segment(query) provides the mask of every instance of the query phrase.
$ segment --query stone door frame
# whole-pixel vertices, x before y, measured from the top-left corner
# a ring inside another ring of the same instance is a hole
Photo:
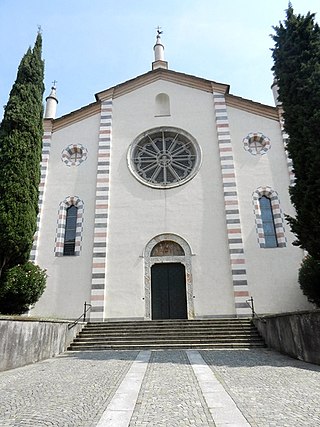
[[[192,261],[191,263],[192,252],[188,243],[181,237],[172,233],[163,233],[152,238],[147,244],[144,251],[144,288],[145,310],[145,320],[151,320],[151,268],[153,264],[170,263],[182,263],[185,267],[186,287],[187,305],[187,315],[189,320],[194,318],[193,286],[192,279]],[[151,252],[155,245],[163,241],[172,241],[180,245],[184,251],[185,256],[161,256],[151,257]]]

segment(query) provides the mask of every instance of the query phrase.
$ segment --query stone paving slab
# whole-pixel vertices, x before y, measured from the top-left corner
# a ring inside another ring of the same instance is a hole
[[[236,405],[232,398],[229,395],[205,362],[199,352],[194,350],[187,350],[187,355],[194,371],[200,386],[202,393],[216,425],[218,427],[228,427],[231,425],[235,425],[238,427],[250,427],[250,425]]]
[[[150,351],[141,351],[131,366],[128,372],[119,386],[107,408],[102,415],[96,427],[127,427],[129,423],[133,413],[141,385],[144,378],[148,363],[150,359],[151,353]]]
[[[65,427],[92,427],[96,425],[103,411],[113,396],[137,355],[138,351],[117,352],[108,351],[104,352],[68,353],[61,357],[54,358],[31,365],[0,373],[0,427],[20,426],[29,427],[42,427],[46,426]]]
[[[151,356],[144,380],[142,384],[135,409],[129,427],[187,427],[191,426],[195,427],[213,427],[215,426],[209,410],[204,399],[198,382],[188,359],[185,351],[177,350],[170,350],[166,351],[154,351]]]
[[[187,427],[191,426],[200,427],[239,427],[239,414],[235,416],[234,407],[237,406],[251,427],[320,427],[320,366],[304,363],[265,349],[245,350],[200,350],[201,358],[194,358],[191,367],[185,350],[152,351],[148,366],[146,361],[138,379],[131,369],[137,361],[138,351],[108,351],[67,353],[59,357],[20,368],[0,373],[0,427],[46,427],[96,427],[108,408],[126,413],[129,427]],[[130,386],[130,374],[134,374],[135,396],[131,395],[130,402],[121,400]],[[133,413],[129,421],[128,409]],[[229,395],[235,404],[230,403]],[[211,378],[207,373],[210,368]]]
[[[320,426],[320,366],[302,362],[273,351],[264,349],[252,349],[250,350],[228,350],[200,351],[201,355],[253,427],[315,427]]]

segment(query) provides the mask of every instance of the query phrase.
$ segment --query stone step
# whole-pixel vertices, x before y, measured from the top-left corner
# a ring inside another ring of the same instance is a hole
[[[136,335],[132,334],[126,335],[101,336],[101,335],[90,336],[84,335],[78,335],[74,340],[74,342],[81,341],[101,341],[134,340],[140,341],[143,340],[165,340],[180,339],[185,341],[198,339],[217,340],[231,340],[239,338],[242,339],[261,339],[260,335],[257,333],[251,334],[231,334],[215,335],[201,334],[189,335],[173,334],[169,335],[151,334],[153,335],[146,334]]]
[[[141,330],[146,331],[146,330],[163,331],[178,330],[176,331],[185,330],[191,331],[198,330],[208,330],[206,331],[215,330],[221,330],[232,329],[236,330],[249,329],[254,329],[254,325],[212,325],[206,326],[196,325],[192,326],[184,325],[178,326],[180,325],[164,326],[160,327],[152,325],[153,326],[148,326],[144,327],[143,325],[133,326],[129,326],[123,325],[125,326],[104,327],[96,328],[86,328],[86,331],[99,331],[97,332],[106,331],[106,332],[111,331],[125,330],[132,331],[137,331]]]
[[[196,328],[192,329],[184,328],[176,328],[164,329],[150,328],[142,329],[144,328],[135,329],[127,328],[109,329],[111,330],[103,329],[95,329],[85,330],[81,332],[84,335],[106,335],[129,334],[145,334],[143,333],[152,334],[196,334],[203,333],[208,334],[239,333],[247,333],[249,334],[256,331],[256,329],[252,327],[248,328],[218,328],[220,329],[212,328]]]
[[[92,340],[88,340],[78,339],[73,342],[71,346],[80,346],[84,345],[88,346],[107,345],[130,344],[130,345],[137,344],[170,344],[183,343],[186,345],[193,343],[235,343],[258,343],[262,341],[260,337],[252,338],[245,337],[221,338],[209,338],[205,337],[199,338],[192,338],[186,339],[178,337],[166,338],[153,337],[149,339],[145,338],[138,339],[130,337],[125,339],[104,340],[98,339]]]
[[[229,338],[236,337],[253,337],[260,336],[258,332],[253,330],[248,332],[242,331],[238,332],[222,331],[218,333],[214,332],[195,332],[197,333],[187,331],[183,332],[172,332],[164,333],[160,332],[156,333],[151,333],[146,331],[142,332],[135,333],[123,331],[117,333],[107,334],[100,334],[80,333],[79,336],[82,339],[90,339],[94,340],[98,337],[102,339],[112,339],[133,337],[140,338],[149,338],[151,339],[156,337],[167,338],[174,337],[176,336],[189,338],[193,337],[197,338],[204,337],[214,337],[218,338],[229,337]]]
[[[105,331],[112,330],[117,330],[121,329],[132,330],[147,330],[151,329],[158,330],[186,329],[190,330],[197,329],[233,329],[252,328],[255,326],[248,324],[239,324],[217,325],[162,325],[160,326],[152,324],[153,325],[126,325],[98,327],[86,327],[86,330],[91,331],[98,330],[96,331],[107,330]]]
[[[143,343],[127,344],[127,343],[107,345],[105,344],[101,345],[89,346],[84,345],[80,346],[75,346],[71,345],[68,349],[70,351],[89,351],[112,350],[148,350],[181,349],[192,349],[190,348],[199,349],[236,349],[261,348],[265,347],[265,344],[263,342],[251,343],[236,343],[232,342],[220,343],[214,343],[185,343],[177,344],[165,343],[141,344]]]
[[[220,339],[202,337],[198,339],[185,339],[177,337],[169,339],[162,339],[157,337],[151,339],[143,338],[139,339],[133,338],[122,339],[106,340],[99,340],[101,339],[93,340],[86,340],[78,339],[74,341],[72,345],[92,345],[107,344],[128,343],[132,344],[135,343],[139,344],[146,343],[152,344],[153,343],[169,343],[182,342],[186,343],[201,342],[206,342],[213,343],[218,342],[222,343],[229,342],[248,342],[252,343],[261,341],[260,337],[250,338],[242,337],[234,338],[218,338]]]
[[[137,337],[133,336],[125,337],[113,337],[104,339],[95,337],[96,338],[83,338],[81,337],[75,338],[74,343],[88,342],[92,343],[99,342],[121,342],[125,340],[129,342],[130,341],[152,341],[163,342],[182,341],[186,342],[199,341],[219,341],[223,342],[228,341],[248,341],[261,340],[260,336],[251,337],[253,336],[224,336],[220,337],[214,336],[209,337],[204,335],[199,337],[182,337],[174,335],[174,336],[165,337],[157,336],[151,336],[147,337],[145,336]]]
[[[172,327],[176,325],[180,327],[181,326],[191,327],[196,326],[205,326],[210,327],[214,326],[241,325],[251,325],[251,319],[220,319],[218,320],[162,320],[142,321],[100,322],[93,322],[87,324],[87,328],[106,328],[123,327],[121,326],[130,327],[136,327],[140,326],[147,327]]]
[[[168,348],[238,348],[259,347],[264,346],[264,343],[250,319],[212,319],[200,321],[196,320],[192,321],[186,320],[169,320],[149,321],[89,323],[85,327],[70,346],[69,350],[121,349]]]

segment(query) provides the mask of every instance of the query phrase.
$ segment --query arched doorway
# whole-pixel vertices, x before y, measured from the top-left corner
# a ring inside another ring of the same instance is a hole
[[[147,244],[144,255],[145,261],[145,317],[147,320],[156,319],[194,319],[191,265],[191,250],[188,244],[180,237],[176,235],[167,233],[155,237]]]

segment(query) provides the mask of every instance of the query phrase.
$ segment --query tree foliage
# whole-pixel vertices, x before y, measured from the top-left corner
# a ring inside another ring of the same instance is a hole
[[[289,136],[289,140],[287,148],[293,163],[295,178],[295,185],[290,188],[291,200],[296,210],[296,217],[288,217],[291,228],[297,239],[295,244],[307,250],[309,254],[319,261],[320,257],[320,30],[318,25],[315,21],[315,15],[309,12],[305,16],[295,15],[290,2],[286,14],[286,20],[274,28],[276,34],[272,36],[275,42],[273,53],[274,65],[273,70],[279,86],[279,100],[282,104],[284,112],[285,129]]]
[[[307,297],[309,301],[315,305],[320,308],[320,260],[316,260],[316,259],[309,255],[303,260],[299,272],[299,283],[301,288],[303,292]]]
[[[4,314],[22,314],[29,310],[29,307],[37,301],[44,291],[46,282],[46,272],[29,261],[23,264],[15,266],[7,270],[2,279],[2,285],[0,288],[0,312]]]
[[[39,32],[33,49],[29,48],[23,57],[19,66],[16,79],[11,91],[8,102],[5,108],[4,117],[0,125],[0,276],[9,268],[19,263],[23,263],[28,259],[32,245],[33,238],[36,228],[36,221],[38,210],[38,188],[40,180],[40,169],[41,151],[43,130],[42,126],[43,110],[42,100],[44,89],[43,81],[44,77],[44,64],[41,57],[42,45],[42,38]]]

